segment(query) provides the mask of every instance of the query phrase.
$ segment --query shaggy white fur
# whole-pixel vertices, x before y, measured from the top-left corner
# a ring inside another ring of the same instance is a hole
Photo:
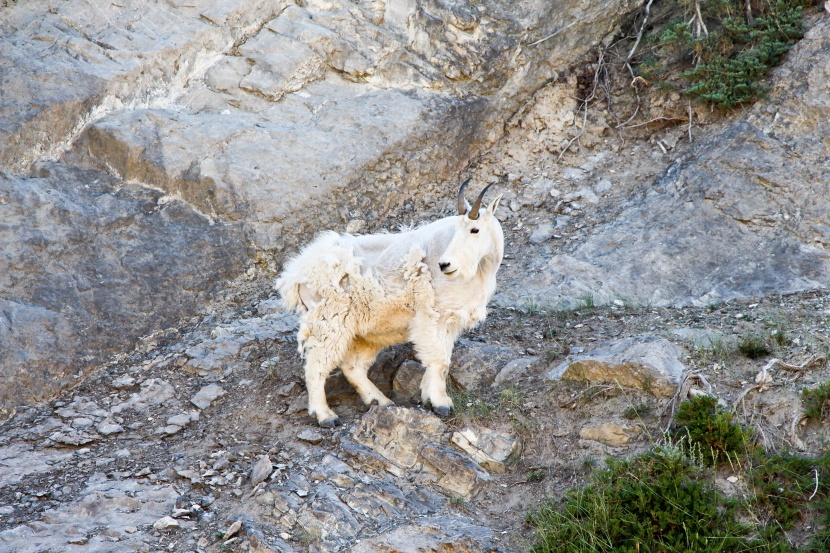
[[[309,398],[309,413],[324,427],[341,424],[336,414],[327,404],[324,388],[326,378],[338,365],[366,404],[392,405],[391,401],[367,378],[367,370],[383,348],[408,341],[413,344],[416,354],[426,368],[421,384],[421,399],[437,412],[445,416],[452,408],[452,401],[447,394],[446,383],[454,341],[462,331],[485,319],[487,304],[496,288],[496,273],[502,261],[504,244],[503,231],[494,215],[500,196],[476,219],[470,219],[468,214],[448,217],[402,233],[358,236],[325,231],[287,263],[276,284],[285,306],[301,314],[298,341],[300,354],[305,358],[305,375]]]

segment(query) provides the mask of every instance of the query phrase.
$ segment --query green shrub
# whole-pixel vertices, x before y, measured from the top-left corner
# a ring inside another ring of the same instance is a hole
[[[675,418],[675,440],[681,440],[684,436],[688,437],[690,445],[697,445],[700,449],[706,462],[716,465],[734,458],[746,452],[751,434],[734,421],[733,415],[719,407],[715,398],[708,396],[698,396],[681,403]]]
[[[819,421],[827,419],[830,414],[830,382],[825,382],[816,388],[810,389],[804,388],[802,391],[802,400],[805,410],[804,415],[808,420]]]
[[[527,518],[537,529],[538,539],[531,551],[535,553],[560,552],[576,552],[739,551],[749,543],[749,527],[738,522],[735,517],[737,503],[723,497],[704,477],[703,472],[675,450],[657,449],[629,461],[608,460],[608,469],[594,474],[589,485],[582,490],[572,490],[560,504],[549,502]]]
[[[756,99],[765,92],[766,86],[762,81],[772,67],[780,63],[783,55],[805,34],[801,8],[817,3],[812,0],[799,1],[769,0],[752,3],[755,10],[751,19],[747,17],[745,0],[704,0],[700,2],[701,13],[709,33],[697,35],[693,30],[695,22],[692,0],[678,0],[676,8],[677,19],[661,28],[655,40],[657,54],[652,54],[647,62],[641,65],[640,70],[646,79],[660,81],[662,67],[654,58],[663,59],[665,63],[677,63],[688,68],[679,72],[684,81],[683,93],[724,110]]]
[[[747,334],[742,336],[738,343],[738,351],[743,355],[751,359],[758,359],[769,355],[773,352],[764,338],[756,334]]]

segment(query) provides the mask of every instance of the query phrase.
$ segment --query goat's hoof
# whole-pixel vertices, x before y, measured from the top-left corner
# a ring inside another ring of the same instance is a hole
[[[447,417],[454,413],[454,409],[453,406],[433,406],[432,408],[435,413],[441,417]]]
[[[342,421],[338,417],[334,417],[320,421],[318,421],[319,426],[325,428],[334,428],[342,425]]]

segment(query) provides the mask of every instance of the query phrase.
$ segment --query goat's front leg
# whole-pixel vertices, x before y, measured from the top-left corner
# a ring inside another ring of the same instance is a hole
[[[320,427],[331,428],[342,424],[336,413],[328,406],[325,394],[325,383],[327,378],[336,366],[336,362],[327,357],[323,348],[315,348],[308,352],[305,367],[305,377],[308,394],[308,412],[310,416],[315,417]]]
[[[430,404],[434,412],[442,416],[447,416],[454,411],[453,402],[447,393],[447,381],[453,346],[455,340],[442,325],[431,319],[421,319],[415,318],[411,330],[411,337],[417,356],[426,369],[421,381],[421,399],[424,404]]]

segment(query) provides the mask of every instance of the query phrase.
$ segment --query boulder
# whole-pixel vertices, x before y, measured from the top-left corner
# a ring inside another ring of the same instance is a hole
[[[643,335],[634,337],[600,343],[597,348],[588,352],[569,356],[566,360],[546,375],[546,380],[566,380],[612,384],[649,391],[658,397],[669,398],[673,396],[685,369],[680,359],[682,352],[679,347],[665,339],[654,335]]]

